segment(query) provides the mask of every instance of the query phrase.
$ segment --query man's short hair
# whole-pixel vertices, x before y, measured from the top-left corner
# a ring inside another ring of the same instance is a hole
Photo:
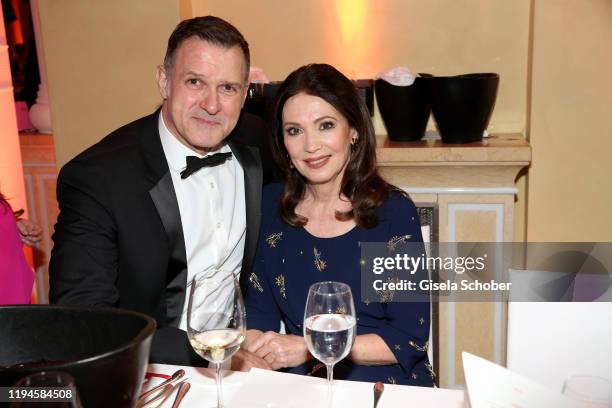
[[[164,60],[164,67],[167,73],[172,69],[174,56],[176,51],[184,40],[195,36],[214,45],[228,49],[234,46],[238,46],[242,51],[245,61],[246,68],[245,79],[248,78],[250,63],[250,57],[249,46],[247,42],[240,32],[230,23],[218,17],[212,16],[203,16],[181,21],[176,27],[169,38],[166,52]]]

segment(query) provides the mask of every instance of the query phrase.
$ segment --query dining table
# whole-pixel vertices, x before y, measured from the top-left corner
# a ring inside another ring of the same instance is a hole
[[[222,391],[224,408],[308,408],[325,406],[327,399],[327,386],[326,379],[253,368],[249,372],[223,371]],[[150,364],[147,369],[148,380],[143,386],[143,392],[159,384],[179,369],[183,369],[186,373],[176,384],[185,381],[190,383],[190,388],[180,404],[180,408],[212,407],[216,406],[217,393],[214,369],[160,364]],[[466,397],[463,390],[418,387],[390,384],[385,384],[383,393],[377,408],[405,408],[412,407],[429,408],[464,408]],[[373,389],[374,383],[351,381],[334,380],[332,407],[373,408]],[[155,403],[150,407],[171,408],[179,387],[175,385],[171,393],[161,404]]]

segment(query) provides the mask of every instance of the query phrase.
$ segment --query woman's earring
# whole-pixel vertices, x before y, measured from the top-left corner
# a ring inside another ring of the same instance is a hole
[[[285,155],[288,163],[288,167],[291,169],[295,168],[294,167],[293,163],[289,157],[289,155],[287,154]]]
[[[351,141],[350,146],[351,152],[355,152],[357,148],[356,142],[357,144],[357,138],[353,138]]]

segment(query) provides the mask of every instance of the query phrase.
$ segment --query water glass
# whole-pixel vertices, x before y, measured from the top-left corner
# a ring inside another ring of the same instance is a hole
[[[333,369],[335,364],[345,358],[351,350],[355,337],[355,329],[356,323],[354,303],[350,287],[346,283],[328,281],[313,284],[309,289],[304,316],[304,336],[309,350],[315,358],[325,364],[327,369],[328,399],[328,407],[332,406],[333,392],[332,388],[333,380]]]
[[[591,408],[612,408],[612,381],[604,378],[592,375],[574,375],[565,380],[562,393],[572,399],[584,403],[583,406]]]

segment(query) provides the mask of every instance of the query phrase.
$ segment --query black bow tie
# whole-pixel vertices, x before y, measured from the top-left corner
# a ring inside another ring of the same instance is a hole
[[[229,158],[233,155],[230,151],[225,153],[218,153],[201,158],[194,156],[187,156],[186,161],[187,167],[180,173],[183,180],[199,170],[204,167],[213,167],[222,164]]]

